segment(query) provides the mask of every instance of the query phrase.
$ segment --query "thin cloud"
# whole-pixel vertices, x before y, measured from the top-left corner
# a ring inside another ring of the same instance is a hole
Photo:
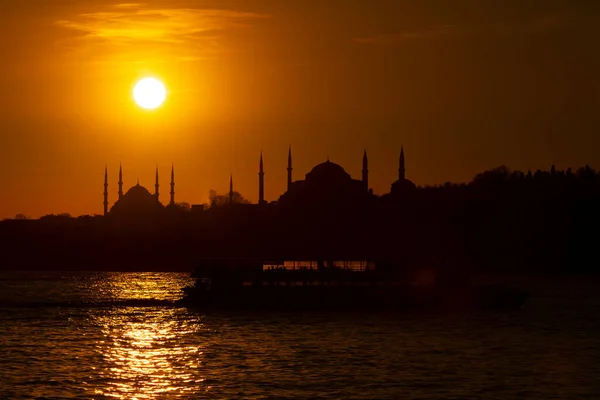
[[[421,30],[406,31],[394,33],[388,33],[376,35],[357,38],[354,40],[358,43],[367,44],[385,44],[398,43],[417,40],[425,40],[458,35],[460,31],[455,25],[443,25]]]
[[[224,51],[220,38],[224,35],[225,31],[250,27],[256,20],[266,18],[266,15],[255,13],[230,10],[182,8],[151,8],[139,3],[121,3],[113,6],[103,11],[80,14],[70,19],[63,19],[55,22],[60,26],[80,33],[78,40],[101,46],[140,48],[146,46],[157,46],[170,47],[171,51],[180,47],[182,57],[186,59],[203,57],[212,52]],[[193,57],[190,52],[196,53]]]
[[[567,15],[553,14],[548,14],[535,17],[529,20],[507,23],[501,23],[481,25],[470,25],[460,26],[454,25],[442,25],[420,30],[405,31],[368,36],[355,38],[354,41],[361,44],[376,45],[396,44],[401,43],[423,40],[430,40],[442,38],[454,38],[468,36],[495,36],[499,37],[527,35],[530,34],[544,34],[561,28],[567,25],[570,19]]]

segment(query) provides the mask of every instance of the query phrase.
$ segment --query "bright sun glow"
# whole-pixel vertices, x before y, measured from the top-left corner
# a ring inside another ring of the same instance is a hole
[[[166,90],[164,85],[158,80],[154,78],[144,78],[137,83],[134,89],[133,94],[135,102],[141,107],[147,109],[153,109],[159,107],[164,101],[166,97]]]

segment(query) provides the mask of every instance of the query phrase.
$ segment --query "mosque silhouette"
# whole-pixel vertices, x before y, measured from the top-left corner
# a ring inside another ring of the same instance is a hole
[[[258,178],[258,203],[249,206],[258,206],[275,205],[283,207],[292,207],[313,208],[329,205],[333,206],[347,204],[364,205],[374,200],[373,190],[369,188],[369,180],[368,159],[366,149],[363,155],[362,164],[362,179],[353,179],[349,173],[340,165],[329,160],[314,166],[311,171],[306,174],[304,180],[293,180],[292,154],[290,146],[288,154],[287,179],[287,190],[276,201],[269,203],[264,199],[264,169],[262,152],[260,156]],[[153,194],[138,182],[125,193],[123,191],[123,173],[120,165],[118,181],[118,199],[109,210],[108,171],[105,166],[104,191],[104,216],[139,215],[147,215],[165,209],[176,207],[175,196],[175,174],[174,167],[171,168],[169,200],[167,207],[161,203],[159,197],[159,172],[157,167]],[[401,147],[399,159],[398,179],[391,184],[391,191],[380,198],[395,198],[416,189],[416,185],[406,178],[405,159],[403,147]],[[234,203],[233,180],[231,176],[228,196],[230,204]],[[201,205],[192,205],[192,211],[204,210]]]

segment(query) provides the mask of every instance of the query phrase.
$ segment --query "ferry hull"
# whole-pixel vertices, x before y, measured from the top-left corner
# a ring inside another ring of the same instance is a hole
[[[243,309],[292,310],[365,310],[378,311],[412,309],[478,309],[482,310],[495,309],[521,309],[529,297],[529,291],[503,286],[484,286],[451,290],[428,290],[421,288],[400,287],[356,286],[341,286],[335,287],[317,286],[309,287],[263,286],[261,287],[245,287],[232,290],[204,290],[197,288],[190,288],[180,304],[187,307],[203,309],[224,309],[228,310]]]

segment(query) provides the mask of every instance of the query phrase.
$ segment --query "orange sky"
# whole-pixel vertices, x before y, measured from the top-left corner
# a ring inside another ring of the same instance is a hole
[[[176,164],[176,200],[197,203],[206,201],[210,189],[227,192],[229,175],[233,173],[235,189],[253,201],[257,200],[257,168],[260,151],[264,153],[267,200],[276,200],[285,189],[287,148],[293,146],[294,178],[301,180],[311,167],[329,157],[359,179],[363,148],[369,152],[370,183],[376,193],[385,193],[396,178],[399,148],[405,145],[408,177],[418,185],[470,180],[478,171],[504,164],[517,169],[579,166],[587,163],[600,168],[599,66],[600,6],[591,1],[427,0],[383,0],[225,1],[158,0],[127,4],[106,0],[20,0],[0,4],[0,28],[3,57],[0,65],[1,177],[0,219],[23,213],[35,217],[50,213],[92,214],[101,212],[104,165],[109,164],[110,202],[116,199],[118,163],[123,163],[126,189],[137,181],[152,189],[156,164],[160,167],[162,200],[168,199],[169,166]],[[146,74],[160,77],[169,89],[168,101],[156,112],[143,111],[134,105],[131,93],[135,81]]]

